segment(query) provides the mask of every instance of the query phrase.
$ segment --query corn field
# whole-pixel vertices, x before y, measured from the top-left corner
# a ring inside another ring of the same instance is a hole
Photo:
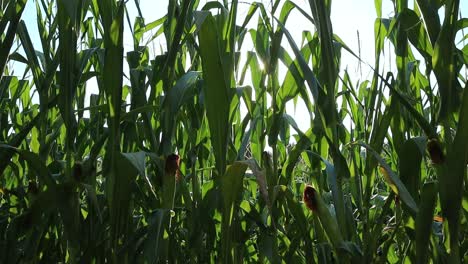
[[[169,0],[167,5],[157,5],[165,15],[151,22],[144,19],[139,1],[92,0],[0,0],[0,263],[451,263],[468,263],[468,83],[466,69],[468,62],[468,18],[463,18],[459,0],[392,0],[392,14],[382,12],[382,0],[368,1],[375,9],[374,39],[363,39],[374,46],[375,61],[367,61],[333,32],[331,0],[214,1]],[[340,65],[345,54],[372,74],[362,79]],[[291,15],[303,17],[310,25],[299,39],[292,36]],[[28,27],[24,20],[25,5],[33,6],[38,28]],[[286,106],[303,104],[307,130]],[[124,47],[124,34],[131,36],[132,47]]]

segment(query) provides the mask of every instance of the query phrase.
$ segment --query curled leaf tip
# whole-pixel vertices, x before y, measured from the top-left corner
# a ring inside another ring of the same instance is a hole
[[[384,176],[384,180],[388,183],[392,183],[392,181],[390,177],[388,172],[385,167],[379,165],[378,168],[380,173]]]
[[[437,165],[443,163],[445,159],[445,156],[442,150],[441,146],[439,142],[436,138],[432,138],[432,139],[428,141],[427,145],[427,149],[429,153],[432,163]]]
[[[176,181],[179,181],[180,179],[179,167],[180,165],[180,159],[179,155],[175,154],[171,154],[166,158],[165,169],[166,174],[171,175],[175,175],[176,179]]]
[[[303,196],[303,200],[305,204],[310,211],[316,212],[317,210],[317,209],[316,190],[311,186],[309,185],[307,185],[304,190]]]
[[[399,191],[395,183],[390,176],[389,171],[384,167],[379,165],[378,170],[379,168],[380,173],[382,174],[385,181],[396,195],[398,196],[399,192]]]

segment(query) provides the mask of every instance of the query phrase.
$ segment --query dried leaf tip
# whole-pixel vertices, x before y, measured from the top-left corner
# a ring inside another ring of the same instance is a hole
[[[429,140],[427,144],[427,149],[429,153],[432,163],[433,164],[438,164],[436,165],[442,164],[445,160],[445,156],[439,142],[436,138],[433,138]]]
[[[303,195],[303,200],[305,204],[312,212],[316,212],[317,210],[317,209],[316,190],[311,186],[310,185],[306,185]]]
[[[389,171],[384,167],[379,165],[378,168],[381,174],[382,174],[385,181],[396,195],[397,195],[398,197],[399,191],[395,183],[390,176]]]

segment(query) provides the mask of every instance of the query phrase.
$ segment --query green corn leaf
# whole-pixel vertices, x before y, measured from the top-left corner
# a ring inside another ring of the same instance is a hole
[[[18,0],[20,1],[11,2],[6,11],[6,15],[2,16],[0,19],[0,32],[5,32],[5,36],[0,42],[1,46],[0,51],[0,79],[4,78],[3,77],[5,66],[8,60],[9,54],[14,41],[17,28],[23,12],[26,6],[27,0]],[[6,32],[5,30],[7,23],[9,23]]]
[[[43,162],[36,153],[31,152],[27,150],[20,149],[9,145],[4,144],[0,144],[0,149],[12,151],[20,155],[23,159],[27,161],[31,167],[31,168],[37,175],[41,182],[45,184],[49,188],[53,188],[57,185],[49,171]],[[32,180],[33,175],[30,175]]]
[[[430,182],[423,185],[421,193],[420,204],[420,210],[416,217],[416,257],[418,263],[426,263],[429,255],[429,243],[431,234],[431,230],[433,221],[433,216],[437,198],[437,184],[433,182]]]
[[[421,175],[421,163],[425,153],[426,143],[426,137],[410,138],[404,142],[399,154],[399,168],[400,178],[403,183],[404,184],[415,201],[418,202],[419,185],[421,180],[420,173]]]
[[[223,206],[222,225],[221,229],[222,235],[221,241],[222,247],[222,258],[224,259],[224,263],[232,263],[232,242],[234,228],[233,227],[233,223],[234,215],[237,212],[236,207],[240,194],[243,192],[243,181],[245,172],[247,168],[247,165],[243,163],[234,163],[234,165],[228,166],[225,174],[221,180],[221,191],[223,199]]]
[[[229,108],[230,104],[229,91],[231,82],[229,68],[224,62],[227,58],[228,54],[223,52],[223,47],[219,44],[223,42],[214,18],[210,15],[208,15],[203,23],[199,33],[200,49],[200,55],[202,60],[203,76],[205,83],[203,87],[206,108],[206,112],[210,129],[210,135],[216,161],[216,167],[219,174],[223,174],[226,166],[227,141],[229,130],[228,119],[229,121]]]
[[[365,148],[377,159],[379,163],[385,170],[388,174],[388,175],[395,186],[401,199],[408,207],[411,211],[412,214],[417,214],[418,212],[418,207],[416,203],[398,176],[393,172],[389,166],[381,156],[377,153],[368,145],[364,143],[360,142],[354,144],[361,146]]]

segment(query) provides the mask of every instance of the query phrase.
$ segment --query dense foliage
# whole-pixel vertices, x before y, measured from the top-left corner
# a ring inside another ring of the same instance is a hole
[[[21,19],[27,0],[0,1],[0,259],[0,263],[164,263],[168,262],[217,263],[459,263],[468,261],[468,190],[467,183],[468,139],[468,83],[461,70],[468,64],[468,47],[465,43],[468,19],[459,17],[459,0],[393,0],[394,10],[392,17],[383,17],[381,0],[374,0],[377,17],[374,26],[375,42],[375,61],[368,66],[332,31],[331,0],[308,0],[309,6],[299,6],[293,1],[252,2],[246,15],[238,13],[238,1],[209,2],[205,4],[190,0],[170,0],[165,16],[155,21],[145,21],[137,1],[93,0],[35,0],[38,28],[28,28]],[[339,67],[342,52],[350,54],[372,71],[371,80],[357,80]],[[293,9],[313,24],[300,41],[291,37],[287,20]],[[288,102],[304,102],[310,117],[310,129],[302,132],[286,108]],[[382,63],[384,46],[390,46],[396,70],[391,73]],[[151,40],[162,37],[167,45],[157,56],[150,55]],[[133,39],[132,51],[124,53],[123,37],[127,22]],[[38,31],[40,44],[31,40],[31,31]],[[19,77],[13,65],[25,66],[24,73]],[[129,13],[126,5],[136,5],[138,15]],[[248,38],[254,45],[248,52],[243,45]],[[257,17],[259,22],[252,28],[246,27]]]

